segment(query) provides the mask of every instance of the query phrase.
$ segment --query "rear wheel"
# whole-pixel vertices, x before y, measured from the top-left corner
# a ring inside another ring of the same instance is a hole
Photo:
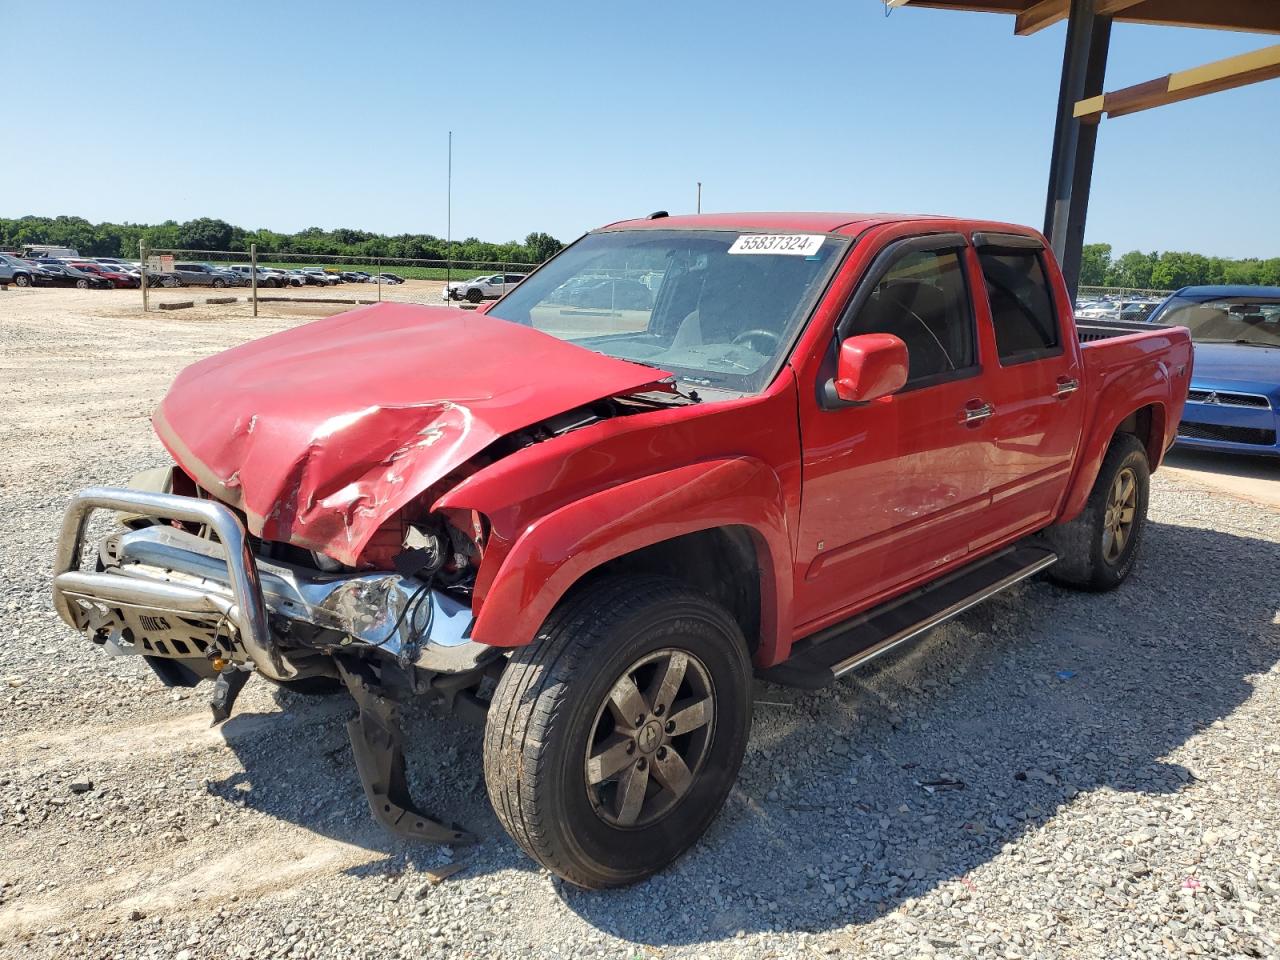
[[[1063,585],[1094,591],[1112,590],[1127,578],[1135,564],[1145,526],[1149,495],[1149,466],[1145,449],[1136,436],[1121,434],[1114,438],[1104,459],[1084,510],[1073,521],[1046,529],[1045,536],[1059,556],[1059,561],[1047,570],[1050,578]]]
[[[497,815],[510,835],[538,863],[574,884],[591,889],[637,882],[657,872],[692,846],[715,818],[735,780],[749,734],[752,709],[750,660],[740,628],[728,613],[706,597],[671,579],[643,577],[600,580],[582,590],[552,613],[535,643],[514,653],[495,691],[488,715],[484,749],[485,780]]]

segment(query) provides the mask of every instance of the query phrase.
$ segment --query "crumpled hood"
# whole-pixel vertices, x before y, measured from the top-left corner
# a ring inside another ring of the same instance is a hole
[[[650,368],[610,358],[521,325],[451,308],[384,303],[345,313],[256,340],[195,363],[181,372],[152,418],[156,432],[177,463],[213,496],[245,511],[251,532],[267,540],[293,542],[353,565],[375,531],[399,509],[499,437],[594,400],[637,390],[668,375]]]

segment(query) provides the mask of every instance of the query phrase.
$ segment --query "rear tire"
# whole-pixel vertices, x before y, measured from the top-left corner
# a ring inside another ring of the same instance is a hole
[[[749,735],[752,711],[751,663],[740,628],[727,612],[703,595],[674,580],[657,577],[605,578],[585,587],[554,610],[534,643],[515,652],[502,675],[488,711],[484,747],[485,780],[494,809],[505,829],[531,858],[567,881],[588,889],[623,886],[652,876],[695,844],[717,815],[735,781]]]
[[[1074,520],[1048,528],[1044,536],[1060,558],[1048,571],[1049,578],[1064,586],[1091,591],[1106,591],[1119,586],[1129,575],[1136,561],[1145,527],[1149,498],[1149,465],[1145,448],[1136,436],[1122,433],[1114,438],[1105,456],[1084,510]]]

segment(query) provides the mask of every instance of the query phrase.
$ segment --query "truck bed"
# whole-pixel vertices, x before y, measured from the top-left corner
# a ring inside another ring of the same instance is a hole
[[[1089,399],[1085,423],[1114,423],[1123,413],[1134,409],[1135,398],[1139,398],[1139,406],[1159,411],[1162,440],[1150,450],[1152,468],[1158,466],[1163,452],[1173,441],[1186,396],[1193,358],[1190,334],[1185,327],[1127,321],[1093,321],[1079,324],[1077,329]]]
[[[1092,320],[1076,320],[1078,341],[1083,344],[1119,337],[1141,332],[1150,332],[1154,330],[1165,329],[1165,325],[1134,321],[1096,319]]]

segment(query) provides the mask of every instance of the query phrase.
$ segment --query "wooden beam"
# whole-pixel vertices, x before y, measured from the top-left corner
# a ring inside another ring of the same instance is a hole
[[[1121,22],[1270,33],[1280,33],[1280,4],[1270,0],[1144,0],[1116,16]]]
[[[1186,70],[1077,102],[1074,108],[1074,116],[1083,122],[1098,122],[1104,114],[1110,119],[1173,103],[1280,77],[1280,43],[1262,49]]]
[[[1114,16],[1128,8],[1137,5],[1145,0],[1096,0],[1095,7],[1095,15],[1102,16]]]
[[[1070,8],[1070,0],[1040,0],[1016,15],[1015,34],[1019,36],[1026,36],[1067,18]]]
[[[1110,16],[1121,22],[1272,33],[1280,33],[1280,3],[1275,0],[1096,0],[1095,14],[1099,16]],[[1016,15],[1015,32],[1023,36],[1065,19],[1067,3],[1057,4],[1043,0],[907,0],[905,5],[912,9],[925,7],[963,12],[1003,13]]]

